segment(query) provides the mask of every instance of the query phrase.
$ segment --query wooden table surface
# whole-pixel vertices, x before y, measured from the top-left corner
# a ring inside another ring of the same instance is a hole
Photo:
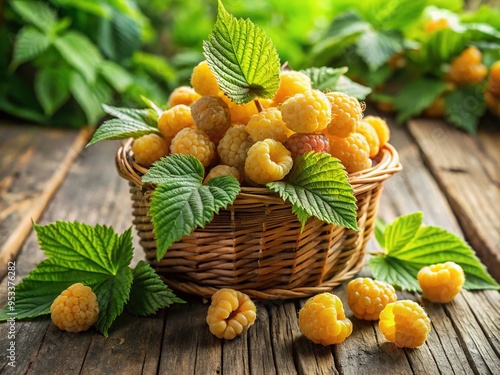
[[[231,341],[220,340],[211,335],[204,320],[208,306],[200,297],[182,295],[189,303],[163,310],[154,316],[139,318],[125,313],[113,324],[108,339],[93,330],[78,334],[65,333],[56,328],[47,317],[16,322],[16,368],[8,367],[8,323],[0,323],[0,374],[279,374],[500,374],[500,293],[496,291],[464,291],[449,304],[436,304],[423,300],[416,294],[398,292],[398,297],[416,300],[425,307],[432,321],[432,330],[425,345],[414,350],[400,349],[386,341],[375,323],[356,320],[345,303],[346,313],[354,322],[353,334],[342,344],[325,347],[311,343],[299,332],[296,313],[306,300],[281,300],[257,302],[258,316],[256,323],[246,334]],[[132,222],[128,185],[115,171],[114,156],[119,144],[116,140],[84,148],[88,136],[86,132],[53,130],[4,122],[0,127],[0,268],[4,277],[7,262],[16,254],[16,284],[44,258],[31,227],[32,219],[41,225],[60,220],[111,225],[121,234]],[[424,224],[441,226],[467,239],[495,278],[500,281],[500,130],[484,126],[476,136],[469,136],[437,120],[412,120],[405,129],[392,124],[392,143],[398,150],[405,169],[386,182],[378,215],[388,223],[401,214],[424,211]],[[6,304],[7,284],[5,277],[0,286],[0,307]],[[135,237],[135,263],[144,257]],[[345,284],[333,289],[345,302]],[[367,251],[377,251],[377,245],[371,240]],[[359,275],[370,276],[369,268],[365,266]]]

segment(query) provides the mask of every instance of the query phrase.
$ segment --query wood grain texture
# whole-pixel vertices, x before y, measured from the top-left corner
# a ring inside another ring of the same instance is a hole
[[[500,166],[498,162],[500,151],[500,131],[493,128],[488,130],[487,135],[479,136],[473,136],[456,129],[441,121],[429,119],[417,119],[409,121],[409,129],[424,156],[425,162],[444,192],[460,224],[466,238],[496,280],[500,282]],[[489,138],[485,143],[484,138]]]
[[[7,262],[15,258],[21,246],[32,227],[32,221],[37,221],[53,195],[65,178],[74,160],[88,141],[90,134],[90,129],[85,129],[81,131],[71,130],[47,130],[32,126],[16,125],[7,126],[1,125],[0,133],[0,186],[0,278],[4,276]]]

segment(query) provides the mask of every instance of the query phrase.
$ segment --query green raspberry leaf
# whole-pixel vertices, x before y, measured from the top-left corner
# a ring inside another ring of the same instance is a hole
[[[360,230],[357,226],[357,212],[356,199],[343,166],[339,160],[326,153],[309,152],[297,158],[285,181],[272,182],[265,185],[270,189],[278,193],[282,199],[292,202],[292,211],[296,214],[303,227],[310,216],[314,216],[323,221],[332,224],[340,225],[353,230]]]
[[[323,66],[325,67],[311,67],[300,71],[307,75],[311,80],[312,87],[321,91],[328,90],[333,91],[340,77],[348,71],[348,67],[334,68],[329,67]]]
[[[182,303],[186,302],[175,296],[171,289],[165,284],[151,266],[143,261],[139,261],[133,271],[133,281],[130,293],[130,298],[126,306],[127,310],[133,314],[143,316],[156,313],[159,309],[168,307],[174,303]]]
[[[384,221],[377,217],[375,223],[375,236],[378,243],[382,248],[385,248],[385,230],[387,226],[387,225]]]
[[[237,104],[247,103],[257,97],[272,99],[279,86],[280,63],[278,54],[271,40],[264,31],[249,20],[237,19],[225,10],[221,0],[218,0],[218,13],[216,22],[208,40],[203,42],[204,55],[212,72],[213,72],[220,87]]]
[[[26,26],[20,30],[17,35],[15,41],[13,53],[13,57],[11,62],[10,69],[13,70],[22,63],[32,60],[48,49],[51,43],[50,37],[31,26]]]
[[[364,100],[372,91],[371,87],[364,86],[351,80],[351,79],[346,76],[340,76],[334,88],[332,88],[332,91],[342,92],[346,94],[356,98],[359,100]]]
[[[426,108],[445,91],[445,81],[428,79],[423,78],[411,82],[403,87],[394,99],[394,105],[398,112],[397,121],[402,123],[412,116],[420,114]]]
[[[115,118],[104,121],[94,134],[87,147],[100,141],[117,139],[138,138],[144,135],[151,134],[161,134],[157,127],[157,114],[153,110],[147,109],[140,109],[122,108],[114,107],[104,104],[103,107],[104,111]]]
[[[471,134],[475,134],[480,119],[483,115],[486,109],[483,91],[481,85],[468,85],[459,88],[445,96],[445,119],[457,127],[465,130]]]
[[[37,265],[38,266],[16,286],[16,304],[12,311],[8,305],[0,313],[0,321],[10,318],[9,313],[15,312],[18,319],[27,318],[48,314],[53,300],[65,289],[76,282],[80,282],[92,288],[98,299],[100,312],[96,327],[104,336],[108,337],[108,331],[114,321],[122,312],[130,292],[133,276],[129,265],[133,256],[131,227],[121,235],[117,235],[110,227],[98,225],[94,227],[76,222],[58,222],[43,226],[34,225],[41,248],[48,258]]]
[[[423,226],[415,230],[422,214],[418,212],[411,215],[406,215],[387,226],[384,237],[386,242],[386,255],[371,257],[369,264],[375,278],[392,284],[404,290],[413,291],[421,291],[416,277],[419,270],[425,266],[452,261],[458,264],[463,268],[466,277],[464,288],[469,290],[486,289],[493,289],[500,290],[500,286],[488,273],[485,267],[477,257],[469,245],[456,235],[441,228],[433,226]],[[390,243],[395,250],[389,250],[388,238],[397,238]],[[408,224],[408,229],[401,228],[397,230],[393,228],[402,227]],[[405,238],[409,240],[406,244],[402,245]],[[399,237],[395,234],[399,232]]]
[[[153,164],[142,178],[142,182],[156,184],[162,184],[174,178],[180,178],[187,177],[198,180],[199,176],[203,176],[205,171],[203,165],[194,157],[186,157],[185,155],[177,154],[172,154],[167,158],[163,158]]]
[[[154,232],[157,239],[157,260],[161,259],[172,244],[183,236],[191,233],[198,227],[202,227],[213,219],[215,213],[233,203],[240,190],[239,182],[233,176],[220,176],[209,181],[206,185],[202,184],[204,174],[202,165],[195,157],[188,155],[171,155],[160,160],[160,167],[170,173],[178,170],[178,175],[169,174],[153,193],[149,214],[152,218]],[[182,174],[186,167],[191,170],[199,173]]]
[[[413,239],[422,224],[423,218],[423,212],[416,212],[408,215],[401,216],[396,219],[390,224],[385,227],[384,236],[384,247],[394,256]]]
[[[70,96],[70,90],[71,70],[67,68],[56,68],[48,66],[50,67],[40,68],[35,79],[35,92],[38,100],[42,106],[46,115],[50,116],[68,100]]]
[[[403,50],[403,38],[400,32],[393,30],[385,30],[379,31],[370,29],[363,33],[357,42],[356,47],[357,52],[365,62],[369,68],[370,71],[375,71],[384,64],[395,54]]]

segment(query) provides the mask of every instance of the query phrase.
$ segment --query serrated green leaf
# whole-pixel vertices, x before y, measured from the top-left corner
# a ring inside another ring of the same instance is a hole
[[[307,75],[311,80],[312,87],[321,91],[328,90],[333,91],[340,77],[348,71],[347,67],[336,68],[326,67],[312,67],[300,71]]]
[[[384,237],[385,249],[393,256],[397,256],[398,252],[410,242],[416,234],[422,224],[423,218],[423,212],[416,212],[411,214],[401,216],[396,219],[390,224],[386,226]]]
[[[117,118],[124,121],[137,121],[142,122],[148,125],[157,128],[157,120],[158,118],[156,112],[152,111],[149,109],[142,109],[130,108],[114,107],[109,105],[103,104],[102,107],[104,111],[108,114]]]
[[[300,156],[296,159],[290,172],[284,181],[273,182],[266,185],[269,189],[278,193],[283,199],[292,203],[292,209],[297,215],[303,227],[310,216],[314,216],[323,221],[332,224],[340,225],[353,230],[359,230],[357,226],[357,213],[356,200],[353,194],[352,186],[348,182],[347,174],[339,160],[326,153],[317,153],[311,152]]]
[[[218,1],[218,14],[216,22],[208,40],[203,43],[204,54],[210,68],[214,74],[220,87],[235,103],[240,104],[248,102],[257,97],[264,98],[272,98],[277,90],[279,85],[280,64],[278,54],[270,38],[267,37],[264,31],[249,20],[237,19],[226,11],[221,1]]]
[[[399,289],[407,291],[421,291],[421,289],[416,276],[419,270],[420,269],[413,266],[413,265],[392,257],[375,256],[369,260],[369,265],[375,279],[377,280],[384,281]]]
[[[71,70],[62,68],[45,67],[40,69],[36,75],[34,89],[39,102],[42,106],[46,115],[50,116],[68,100],[70,96],[70,90]]]
[[[38,30],[30,26],[26,26],[20,30],[16,37],[13,52],[13,56],[10,69],[15,69],[18,65],[31,60],[38,56],[48,49],[51,43],[50,38]]]
[[[426,1],[402,0],[381,0],[368,2],[373,4],[370,14],[374,27],[387,30],[389,29],[394,30],[401,30],[418,20],[423,10],[427,7],[428,2]]]
[[[375,236],[378,243],[381,247],[385,249],[385,230],[387,226],[387,224],[379,218],[377,217],[375,221]]]
[[[133,78],[131,74],[126,70],[122,67],[114,62],[109,60],[104,60],[98,68],[100,73],[108,83],[110,85],[119,93],[123,93],[133,82]]]
[[[124,305],[128,298],[132,282],[132,271],[129,267],[133,254],[131,227],[121,235],[117,235],[110,227],[98,225],[94,227],[77,222],[58,222],[43,226],[34,225],[40,246],[48,258],[40,263],[36,267],[16,288],[16,301],[15,310],[17,319],[33,317],[49,313],[50,306],[55,298],[65,289],[76,282],[80,282],[91,287],[98,298],[100,312],[96,327],[106,336],[111,325],[118,315],[123,311]],[[0,319],[5,319],[9,317],[7,308],[0,312]]]
[[[370,24],[363,19],[356,11],[351,10],[341,14],[334,19],[327,33],[327,37],[330,36],[334,37],[336,39],[341,39],[345,38],[354,34],[362,34],[370,29]]]
[[[486,109],[483,92],[481,85],[466,85],[468,86],[463,86],[449,93],[445,97],[445,119],[457,127],[465,130],[471,134],[475,133],[481,117],[484,113]]]
[[[413,116],[421,113],[425,109],[445,91],[445,84],[442,80],[418,79],[407,84],[401,89],[397,96],[395,96],[394,103],[395,107],[398,111],[397,122],[403,122]]]
[[[66,62],[72,66],[81,73],[85,80],[92,83],[95,79],[98,66],[102,63],[102,57],[99,51],[87,36],[76,31],[69,31],[61,37],[57,38],[54,43],[55,46]]]
[[[427,63],[434,65],[445,62],[449,62],[451,58],[455,56],[459,53],[464,50],[469,40],[467,33],[444,28],[446,29],[441,29],[434,32],[431,37],[423,46],[421,54],[423,59],[425,59]]]
[[[54,26],[57,19],[55,11],[49,7],[46,3],[39,1],[29,1],[18,0],[14,1],[10,1],[10,5],[13,7],[14,11],[22,17],[25,21],[34,25],[40,29],[47,32],[51,30]]]
[[[345,76],[340,76],[335,86],[332,91],[338,91],[354,97],[358,99],[358,100],[362,100],[366,98],[372,91],[372,89],[357,83]]]
[[[73,96],[86,115],[87,120],[90,125],[95,125],[101,118],[104,113],[101,104],[109,101],[111,97],[111,89],[103,81],[97,80],[94,82],[88,81],[80,74],[74,71],[71,77],[70,89]]]
[[[168,307],[174,303],[182,303],[186,302],[175,296],[172,290],[166,285],[150,265],[141,260],[133,270],[133,281],[129,300],[126,306],[127,310],[133,314],[143,316],[156,313],[159,309]]]
[[[156,184],[158,185],[167,182],[172,179],[187,177],[194,180],[198,180],[200,176],[204,176],[204,167],[195,157],[182,155],[183,154],[172,154],[167,158],[163,158],[153,164],[142,178],[142,182]]]
[[[239,182],[233,176],[220,176],[209,181],[206,185],[201,185],[204,176],[202,164],[192,156],[179,155],[175,157],[171,155],[161,159],[162,163],[172,164],[172,166],[164,169],[169,171],[176,170],[180,171],[184,169],[184,164],[200,164],[192,169],[202,172],[197,175],[168,176],[163,183],[158,186],[153,194],[149,214],[152,218],[154,232],[157,240],[157,259],[160,260],[172,244],[183,236],[191,233],[198,227],[202,228],[213,219],[215,213],[233,203],[240,190]]]
[[[157,105],[154,101],[142,95],[141,94],[141,98],[144,103],[151,109],[156,113],[157,118],[162,115],[162,114],[164,111],[161,107]]]
[[[132,138],[138,138],[144,135],[151,134],[156,134],[161,135],[158,129],[143,122],[128,120],[112,119],[104,121],[95,132],[91,140],[87,145],[87,147],[100,141],[107,140],[114,140]]]
[[[393,30],[383,30],[379,31],[373,30],[369,30],[363,33],[357,42],[356,47],[356,51],[363,59],[371,71],[375,71],[384,64],[394,55],[403,50],[403,38],[400,32]]]

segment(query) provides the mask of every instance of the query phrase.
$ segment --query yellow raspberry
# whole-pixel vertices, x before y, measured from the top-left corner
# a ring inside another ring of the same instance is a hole
[[[299,327],[301,331],[307,338],[315,343],[325,346],[342,343],[352,332],[352,323],[345,315],[343,305],[339,297],[330,293],[322,293],[308,299],[305,304],[299,312]]]
[[[216,96],[203,96],[191,106],[191,111],[194,122],[197,128],[205,132],[216,145],[231,125],[231,121],[228,107],[220,97]]]
[[[379,327],[386,339],[394,343],[397,347],[415,348],[423,345],[431,328],[430,320],[422,307],[416,303],[410,300],[403,300],[387,304],[380,314]]]
[[[170,148],[171,154],[176,154],[191,155],[197,158],[205,167],[210,165],[214,160],[216,155],[215,150],[215,146],[208,136],[202,130],[189,128],[184,128],[172,140]]]
[[[442,117],[444,116],[445,106],[445,101],[444,97],[440,96],[435,100],[424,110],[424,114],[427,116],[434,117]]]
[[[358,124],[356,132],[364,136],[369,146],[370,151],[369,152],[369,157],[374,158],[379,152],[379,147],[380,143],[377,132],[375,130],[370,124],[362,120]]]
[[[237,336],[247,331],[250,326],[253,325],[256,319],[256,306],[251,300],[248,295],[233,289],[225,288],[219,290],[213,294],[210,306],[207,313],[206,322],[209,326],[209,329],[212,334],[221,339],[232,340]]]
[[[269,182],[281,180],[289,173],[293,165],[293,162],[290,151],[287,150],[283,144],[272,139],[268,139],[257,142],[250,147],[248,151],[244,169],[246,176],[254,182],[258,184],[265,184]]]
[[[329,135],[341,137],[346,137],[355,132],[359,121],[361,122],[363,110],[361,105],[357,99],[341,92],[330,92],[325,95],[331,104],[331,120],[326,128]]]
[[[388,303],[395,302],[397,298],[396,292],[393,286],[387,283],[369,278],[361,278],[361,277],[350,281],[347,286],[348,304],[356,318],[366,320],[378,320],[380,313]]]
[[[168,101],[168,108],[181,104],[189,106],[201,97],[192,87],[186,86],[181,86],[174,89],[170,95]]]
[[[275,107],[282,103],[289,98],[299,93],[303,93],[312,89],[311,82],[310,78],[302,72],[290,70],[284,70],[280,72],[280,83],[274,97],[274,101]]]
[[[174,137],[179,131],[185,128],[194,128],[195,126],[192,116],[190,107],[183,104],[180,104],[173,107],[162,113],[158,120],[158,128],[163,135],[166,139]]]
[[[91,288],[80,283],[77,283],[72,285],[65,290],[55,299],[50,308],[52,322],[60,329],[70,332],[79,332],[88,330],[97,320],[99,315],[99,308],[97,298]]]
[[[465,277],[464,272],[461,266],[451,261],[450,262],[442,263],[423,267],[416,275],[423,293],[423,297],[432,302],[445,303],[449,302],[458,294],[459,294],[465,281]]]
[[[250,119],[254,114],[258,113],[257,107],[253,101],[247,103],[241,104],[237,104],[233,102],[230,98],[221,92],[219,96],[228,106],[230,111],[231,121],[234,124],[242,124],[246,125]]]
[[[361,171],[371,167],[372,163],[369,155],[370,151],[370,147],[364,136],[358,133],[354,133],[344,138],[333,136],[329,136],[330,148],[330,154],[340,160],[348,173],[352,173]]]
[[[366,116],[362,120],[369,124],[374,128],[377,133],[379,140],[379,148],[383,148],[390,138],[390,128],[385,120],[377,116]]]
[[[245,128],[247,132],[251,136],[254,141],[261,141],[268,138],[273,139],[282,143],[286,141],[289,136],[294,133],[286,125],[282,118],[281,112],[275,107],[266,109],[259,113],[253,115]]]
[[[488,72],[486,67],[481,63],[482,55],[480,51],[475,46],[471,46],[466,49],[451,62],[447,77],[448,80],[459,85],[476,83],[480,83],[487,74]]]
[[[444,18],[441,18],[437,19],[432,19],[427,21],[425,25],[425,30],[427,33],[431,33],[442,29],[450,28],[450,25],[448,21]]]
[[[223,176],[227,175],[235,177],[240,183],[241,181],[241,176],[239,171],[237,168],[230,166],[221,164],[216,166],[212,168],[211,169],[205,178],[203,182],[205,184],[209,182],[212,179],[216,177]]]
[[[487,92],[498,99],[500,99],[500,60],[495,62],[491,66],[490,70],[486,87]]]
[[[169,147],[170,145],[168,141],[156,134],[148,134],[136,139],[132,145],[132,152],[133,152],[135,161],[144,167],[148,168],[156,161],[165,156],[169,154]]]
[[[197,93],[203,96],[208,95],[213,95],[217,96],[221,91],[219,86],[214,75],[211,70],[206,59],[197,65],[193,70],[190,81],[191,85]]]
[[[331,121],[331,105],[325,94],[318,90],[310,90],[295,95],[287,99],[281,106],[282,118],[288,128],[297,133],[310,133],[323,130]]]
[[[239,169],[243,169],[246,159],[248,150],[254,142],[250,136],[246,131],[245,125],[238,124],[231,127],[226,131],[226,133],[219,142],[217,149],[219,155],[222,163]]]

